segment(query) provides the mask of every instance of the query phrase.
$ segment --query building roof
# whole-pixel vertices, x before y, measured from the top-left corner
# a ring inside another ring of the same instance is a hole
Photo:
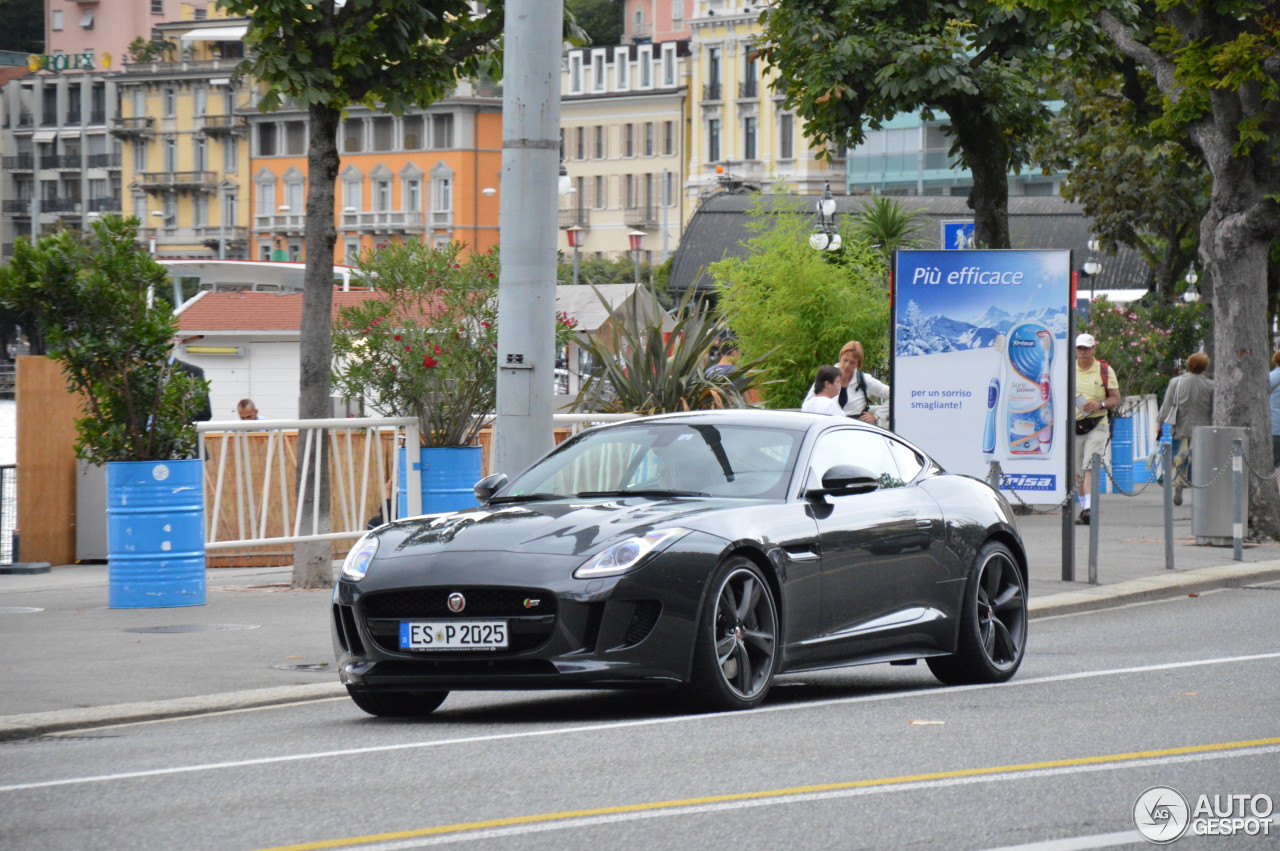
[[[692,285],[706,292],[714,288],[707,266],[727,256],[746,257],[749,213],[758,196],[765,210],[772,210],[775,204],[795,205],[799,201],[805,216],[815,216],[816,196],[734,194],[720,193],[708,197],[689,221],[673,260],[669,288],[679,294]],[[1073,265],[1078,269],[1089,255],[1090,225],[1080,206],[1057,197],[1021,197],[1009,198],[1009,230],[1013,249],[1069,249],[1074,252]],[[923,210],[932,221],[921,232],[922,248],[941,248],[941,222],[974,220],[964,196],[893,196],[907,210]],[[1147,288],[1152,273],[1136,250],[1121,248],[1116,256],[1099,256],[1102,268],[1092,282],[1098,289]],[[869,196],[835,196],[837,217],[860,212]],[[1087,286],[1082,276],[1081,287]]]

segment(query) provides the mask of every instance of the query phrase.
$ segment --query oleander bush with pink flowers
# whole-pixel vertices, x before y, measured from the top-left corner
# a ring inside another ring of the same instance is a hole
[[[1078,331],[1091,333],[1098,341],[1096,357],[1107,362],[1115,372],[1123,395],[1128,398],[1154,393],[1161,398],[1169,381],[1182,371],[1186,358],[1198,350],[1211,322],[1210,312],[1201,303],[1116,303],[1099,296],[1091,305],[1086,316],[1081,316]]]
[[[460,242],[434,247],[419,243],[394,243],[364,254],[357,266],[357,283],[376,291],[379,296],[340,311],[334,322],[334,389],[346,399],[363,399],[366,407],[384,416],[412,416],[418,418],[423,446],[448,447],[471,445],[495,410],[499,259],[496,252],[468,252]],[[557,346],[572,335],[576,321],[560,312],[556,319]]]

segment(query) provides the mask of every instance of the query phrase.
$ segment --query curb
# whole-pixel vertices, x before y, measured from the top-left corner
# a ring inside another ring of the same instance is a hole
[[[1280,560],[1244,566],[1228,565],[1202,568],[1186,571],[1167,571],[1162,575],[1140,578],[1112,584],[1089,586],[1081,590],[1064,592],[1029,601],[1028,610],[1031,619],[1111,608],[1133,603],[1176,597],[1219,588],[1234,588],[1253,583],[1280,580]]]
[[[315,701],[347,696],[343,684],[333,683],[287,686],[158,701],[120,704],[0,717],[0,742],[39,737],[67,731],[309,701]],[[1090,586],[1080,590],[1049,595],[1027,603],[1030,619],[1106,609],[1137,602],[1170,598],[1220,588],[1232,588],[1259,582],[1280,580],[1280,560],[1247,566],[1229,565],[1203,568],[1105,585]]]
[[[71,730],[197,715],[305,701],[313,701],[346,696],[346,689],[338,682],[319,684],[277,687],[167,700],[110,705],[0,717],[0,742],[36,737]]]

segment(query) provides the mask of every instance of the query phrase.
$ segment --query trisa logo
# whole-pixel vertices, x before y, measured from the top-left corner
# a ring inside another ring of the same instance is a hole
[[[1170,787],[1156,786],[1144,791],[1135,803],[1133,814],[1135,826],[1146,840],[1154,844],[1172,843],[1187,833],[1198,836],[1233,836],[1241,833],[1250,836],[1271,836],[1273,801],[1267,794],[1229,794],[1199,795],[1193,808],[1182,794]]]

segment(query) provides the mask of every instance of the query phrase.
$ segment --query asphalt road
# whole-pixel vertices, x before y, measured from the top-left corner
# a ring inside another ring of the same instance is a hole
[[[1132,824],[1135,801],[1150,786],[1173,786],[1195,807],[1199,795],[1265,795],[1280,803],[1280,582],[1032,622],[1029,656],[1013,682],[995,687],[941,688],[924,667],[875,666],[784,678],[763,708],[745,714],[685,716],[658,695],[615,693],[455,693],[429,720],[373,720],[342,699],[111,727],[0,744],[0,848],[97,849],[420,848],[439,844],[498,849],[697,848],[1047,848],[1146,847]],[[1242,849],[1280,847],[1280,821],[1262,820],[1272,835],[1182,838],[1172,847]]]

